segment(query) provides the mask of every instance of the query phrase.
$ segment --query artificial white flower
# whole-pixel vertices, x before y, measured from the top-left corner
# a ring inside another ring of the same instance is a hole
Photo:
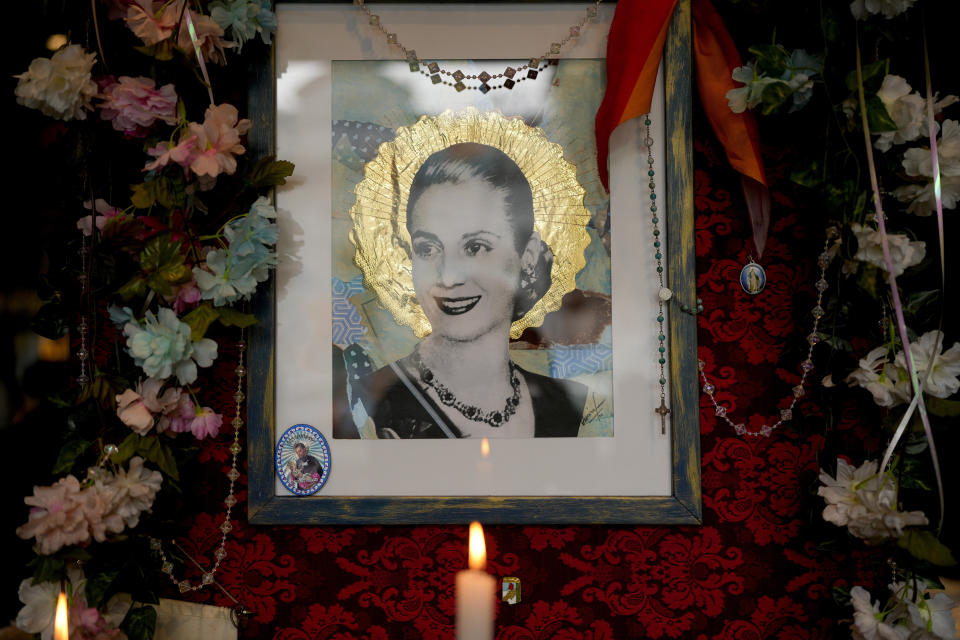
[[[910,351],[918,376],[922,381],[922,388],[925,393],[938,398],[947,398],[960,390],[960,343],[955,343],[946,352],[941,353],[943,345],[943,333],[935,331],[930,331],[911,343]],[[897,355],[894,362],[897,367],[906,372],[907,366],[905,354],[901,351]],[[928,376],[924,380],[923,375],[933,360],[933,365]]]
[[[870,392],[873,396],[874,402],[880,406],[889,408],[909,401],[911,397],[908,380],[906,386],[902,383],[902,379],[906,379],[907,373],[905,369],[899,369],[893,364],[887,361],[888,348],[881,346],[872,350],[863,358],[859,360],[859,368],[850,374],[846,379],[847,384],[851,386],[859,386]]]
[[[856,640],[902,640],[907,637],[898,633],[897,628],[884,622],[884,616],[880,611],[880,602],[872,602],[870,592],[859,586],[855,586],[850,590],[851,601],[854,611],[854,622],[851,626],[852,638]]]
[[[888,151],[893,144],[902,144],[928,135],[925,98],[918,92],[912,92],[911,86],[900,76],[889,74],[884,77],[882,85],[877,94],[897,127],[896,131],[881,132],[874,146],[882,151]],[[934,103],[933,109],[935,114],[940,112],[946,107],[958,100],[957,96],[950,95]],[[939,130],[939,125],[934,122],[935,132]]]
[[[836,479],[822,470],[819,478],[823,484],[817,492],[828,503],[822,514],[825,520],[839,526],[845,526],[852,535],[865,540],[869,544],[875,544],[891,537],[900,537],[904,527],[927,524],[927,519],[921,511],[901,512],[897,510],[897,487],[894,479],[889,473],[877,474],[877,461],[868,461],[857,468],[838,458]]]
[[[80,45],[74,44],[65,47],[53,54],[51,58],[35,58],[25,73],[15,76],[19,79],[15,92],[18,103],[28,107],[38,109],[46,115],[66,121],[76,119],[82,120],[86,118],[85,109],[92,109],[91,101],[98,93],[97,87],[91,78],[91,71],[96,59],[96,53],[86,53]]]
[[[898,600],[905,604],[909,618],[905,620],[908,624],[911,631],[918,631],[927,632],[938,638],[949,640],[954,638],[955,626],[951,610],[957,603],[945,593],[940,592],[928,597],[928,589],[933,585],[923,580],[917,580],[890,584],[890,589]]]
[[[110,499],[110,507],[109,514],[118,516],[129,529],[138,525],[141,513],[150,509],[163,480],[162,474],[158,471],[145,468],[143,458],[137,456],[130,459],[128,471],[120,467],[115,474],[105,472],[98,476],[96,484]]]
[[[854,0],[850,6],[851,11],[854,17],[859,20],[864,19],[869,15],[883,14],[888,19],[892,18],[904,12],[914,4],[915,0]]]
[[[27,633],[40,634],[42,640],[53,640],[54,632],[55,613],[59,594],[61,588],[59,582],[42,582],[34,583],[32,578],[27,578],[21,582],[18,593],[20,601],[24,604],[23,608],[18,612],[15,623],[16,627]],[[68,587],[74,594],[82,593],[85,588],[85,579],[81,571],[73,565],[67,569],[67,577]]]
[[[888,233],[887,238],[894,275],[899,276],[907,269],[920,263],[925,256],[925,243],[921,241],[912,241],[907,235]],[[886,263],[884,259],[882,244],[882,234],[877,230],[871,227],[854,223],[850,226],[858,241],[858,249],[854,258],[877,266],[886,271]]]
[[[741,113],[760,104],[765,87],[769,84],[778,81],[777,79],[761,75],[754,77],[754,71],[752,65],[748,64],[734,69],[731,76],[734,81],[744,83],[745,86],[730,90],[724,95],[728,100],[729,108],[735,113]]]
[[[894,194],[901,202],[911,202],[907,210],[921,216],[930,215],[935,209],[932,160],[930,149],[925,147],[910,148],[905,152],[902,165],[907,175],[930,180],[925,184],[906,185],[895,190]],[[944,121],[937,145],[943,207],[949,209],[955,208],[960,197],[960,122],[948,119]]]

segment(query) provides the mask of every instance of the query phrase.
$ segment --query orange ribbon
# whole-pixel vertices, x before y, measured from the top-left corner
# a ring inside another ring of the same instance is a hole
[[[764,250],[770,219],[770,197],[759,149],[757,126],[751,112],[735,113],[730,110],[726,97],[728,91],[737,87],[731,76],[733,70],[742,64],[734,42],[719,16],[708,0],[692,0],[693,46],[697,85],[703,107],[732,167],[739,172],[752,227],[758,259]],[[620,0],[610,28],[607,51],[607,89],[596,119],[596,128],[599,175],[604,186],[609,188],[607,167],[609,136],[620,123],[650,112],[653,90],[667,30],[677,0]]]

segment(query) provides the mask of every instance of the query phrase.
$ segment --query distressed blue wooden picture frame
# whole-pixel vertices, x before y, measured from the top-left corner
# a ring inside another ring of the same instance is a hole
[[[280,425],[276,425],[276,357],[277,295],[275,279],[271,279],[252,303],[258,322],[249,332],[248,401],[248,518],[253,524],[385,524],[464,523],[474,520],[490,523],[588,524],[700,524],[702,516],[700,477],[699,396],[696,363],[696,321],[692,315],[680,313],[670,314],[668,340],[670,387],[671,496],[363,496],[316,496],[309,498],[275,495],[274,447]],[[663,63],[665,77],[666,191],[662,197],[667,209],[667,284],[695,282],[691,116],[691,17],[689,0],[680,0],[668,30]],[[250,70],[250,114],[254,124],[247,142],[252,156],[276,155],[276,82],[273,50],[264,64]],[[646,238],[637,238],[638,246],[647,245]]]

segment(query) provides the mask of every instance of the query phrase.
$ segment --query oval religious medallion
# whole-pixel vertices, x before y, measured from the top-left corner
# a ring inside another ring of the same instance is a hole
[[[766,282],[766,275],[764,269],[758,264],[751,259],[742,269],[740,273],[739,279],[741,286],[746,293],[753,295],[760,293],[764,289]]]
[[[291,427],[284,432],[277,445],[275,455],[276,470],[283,486],[295,495],[306,496],[316,493],[325,483],[330,473],[331,459],[328,443],[322,434],[312,426],[305,424],[299,424]]]

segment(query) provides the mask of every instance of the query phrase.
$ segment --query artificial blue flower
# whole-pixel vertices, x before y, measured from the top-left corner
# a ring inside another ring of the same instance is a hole
[[[217,356],[217,343],[205,338],[195,342],[191,340],[191,327],[180,321],[170,308],[161,308],[157,315],[147,312],[142,325],[133,319],[124,326],[124,333],[127,337],[127,347],[136,364],[141,367],[148,377],[163,379],[175,374],[181,385],[193,383],[197,377],[197,366],[209,367]]]
[[[276,245],[278,238],[278,227],[271,220],[276,218],[276,211],[267,198],[261,196],[252,206],[250,212],[244,216],[227,224],[223,230],[224,236],[230,244],[230,250],[233,255],[243,256],[265,250],[264,245]]]
[[[230,0],[222,1],[218,0],[209,4],[211,17],[225,32],[230,30],[230,37],[238,43],[238,52],[244,43],[253,38],[259,33],[264,43],[269,44],[271,32],[275,31],[277,27],[276,17],[270,8],[270,0]]]
[[[120,307],[116,305],[110,305],[107,310],[111,320],[117,327],[122,329],[127,323],[134,320],[134,315],[132,309],[129,307]]]

